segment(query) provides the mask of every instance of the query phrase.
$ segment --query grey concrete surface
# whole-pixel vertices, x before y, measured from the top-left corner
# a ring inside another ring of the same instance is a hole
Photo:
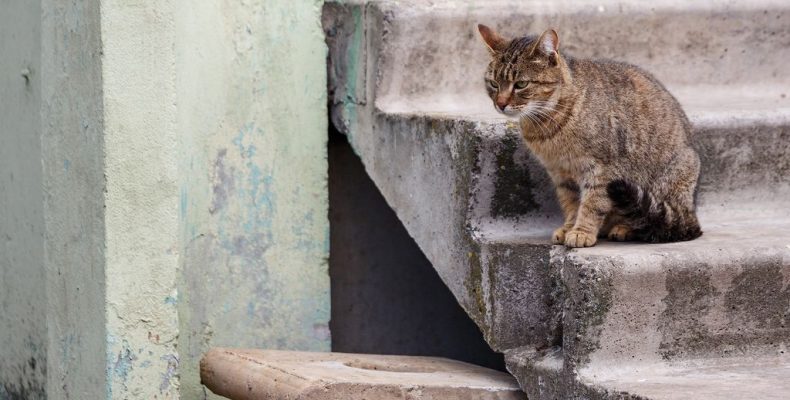
[[[106,297],[105,193],[106,189],[104,119],[100,6],[97,2],[81,4],[45,0],[41,2],[41,99],[41,137],[45,228],[46,310],[48,343],[46,368],[47,374],[46,396],[53,399],[68,398],[98,399],[106,397],[107,370]]]
[[[466,315],[396,216],[365,172],[364,167],[342,134],[332,131],[329,144],[330,256],[329,262],[332,293],[331,313],[332,351],[346,353],[364,353],[444,357],[505,371],[503,355],[491,350],[477,327]]]
[[[346,134],[374,182],[461,305],[483,331],[491,347],[511,354],[531,352],[529,357],[508,356],[508,366],[532,398],[665,398],[643,385],[617,385],[638,374],[638,365],[651,364],[649,371],[672,371],[678,363],[688,363],[684,373],[695,374],[707,359],[726,370],[735,357],[749,357],[754,368],[775,366],[773,377],[784,376],[790,363],[783,352],[788,341],[786,288],[790,277],[790,218],[786,211],[790,205],[790,77],[780,71],[790,55],[790,6],[773,0],[744,3],[718,2],[552,2],[512,1],[472,2],[412,0],[327,3],[324,23],[330,49],[330,94],[333,123]],[[481,75],[488,57],[474,30],[478,22],[488,23],[508,35],[532,33],[554,26],[560,33],[560,49],[578,56],[615,58],[642,66],[657,75],[680,100],[695,127],[694,144],[703,159],[698,208],[705,236],[690,243],[660,245],[603,243],[591,249],[569,251],[548,245],[549,231],[558,224],[559,212],[545,173],[523,147],[514,124],[496,115],[482,88]],[[587,378],[601,375],[612,366],[623,366],[604,387]],[[755,392],[770,398],[782,385],[767,384]],[[703,388],[711,382],[699,378],[699,398],[717,398]],[[657,379],[669,386],[673,373],[656,373]],[[694,381],[683,381],[690,393],[694,393]]]
[[[201,360],[201,381],[214,392],[234,400],[282,399],[287,400],[523,400],[527,397],[520,389],[515,379],[508,374],[448,359],[428,357],[393,356],[369,354],[325,353],[240,349],[213,348]]]
[[[786,399],[788,391],[788,364],[785,358],[772,356],[756,358],[748,357],[732,357],[716,359],[699,359],[669,362],[647,363],[619,362],[604,369],[586,370],[576,375],[570,375],[561,368],[563,364],[561,350],[539,351],[529,348],[508,350],[507,358],[513,374],[518,376],[530,399],[552,399],[627,400],[660,399],[670,400],[691,399]]]
[[[43,188],[42,184],[40,107],[41,103],[41,5],[39,1],[19,2],[0,1],[0,112],[0,399],[9,400],[26,399],[35,400],[44,398],[47,340],[44,255]]]

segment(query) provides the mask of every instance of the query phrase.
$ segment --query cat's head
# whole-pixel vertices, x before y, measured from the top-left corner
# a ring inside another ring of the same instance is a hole
[[[533,35],[512,39],[506,39],[485,25],[478,25],[479,32],[492,57],[484,76],[487,93],[492,100],[497,111],[511,117],[524,117],[539,116],[555,108],[559,97],[559,90],[564,82],[563,73],[564,64],[558,51],[559,39],[555,30],[551,29],[545,31],[539,37]]]

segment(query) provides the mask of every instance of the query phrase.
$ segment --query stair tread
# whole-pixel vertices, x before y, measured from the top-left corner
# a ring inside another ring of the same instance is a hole
[[[790,87],[783,85],[769,85],[738,87],[727,85],[699,85],[697,86],[680,86],[669,89],[676,96],[694,125],[753,123],[757,122],[790,124]],[[420,116],[445,120],[449,119],[492,124],[510,124],[516,127],[515,121],[496,112],[481,85],[479,93],[466,93],[452,97],[442,94],[436,96],[417,98],[387,98],[377,101],[377,108],[382,112],[393,115]]]
[[[717,254],[724,254],[728,256],[770,248],[786,250],[790,256],[790,218],[723,221],[706,223],[702,222],[704,233],[701,237],[692,241],[669,243],[659,243],[655,244],[631,242],[618,243],[604,240],[594,247],[574,250],[577,255],[583,257],[619,257],[628,261],[637,262],[653,255],[675,256],[692,255],[698,257],[702,255],[713,257]]]
[[[693,241],[661,244],[630,242],[612,242],[603,238],[598,246],[582,250],[590,255],[602,255],[624,250],[630,251],[679,250],[691,247],[712,246],[742,247],[753,248],[768,245],[780,246],[790,245],[790,218],[781,206],[787,202],[767,200],[763,202],[756,202],[740,210],[731,210],[730,216],[723,216],[718,206],[704,207],[700,210],[700,219],[704,233],[702,237]],[[482,242],[489,243],[494,242],[536,244],[549,244],[553,229],[559,226],[559,218],[520,221],[514,220],[486,220],[481,223],[481,228],[475,232],[475,237]]]
[[[726,398],[741,399],[751,398],[758,399],[786,399],[790,389],[790,359],[786,356],[769,356],[749,359],[742,358],[705,360],[688,360],[676,363],[666,363],[623,365],[606,369],[584,369],[579,372],[579,376],[583,382],[599,386],[612,391],[620,391],[652,399],[722,399]]]

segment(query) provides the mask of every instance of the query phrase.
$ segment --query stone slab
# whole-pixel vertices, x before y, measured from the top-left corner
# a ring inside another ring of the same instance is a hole
[[[329,400],[393,400],[398,399],[421,400],[519,400],[527,399],[514,378],[504,373],[461,362],[443,358],[335,353],[323,353],[244,349],[214,348],[205,354],[200,365],[202,382],[214,393],[235,400],[263,400],[267,399],[304,400],[314,399]]]

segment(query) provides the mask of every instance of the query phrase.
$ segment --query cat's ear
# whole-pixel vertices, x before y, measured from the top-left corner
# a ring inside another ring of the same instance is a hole
[[[536,47],[533,51],[538,51],[546,56],[552,61],[556,63],[557,57],[558,55],[559,39],[557,32],[553,29],[548,29],[542,33],[536,43]]]
[[[491,53],[499,52],[504,50],[508,42],[508,41],[486,25],[478,24],[478,30],[482,39],[488,48]]]

